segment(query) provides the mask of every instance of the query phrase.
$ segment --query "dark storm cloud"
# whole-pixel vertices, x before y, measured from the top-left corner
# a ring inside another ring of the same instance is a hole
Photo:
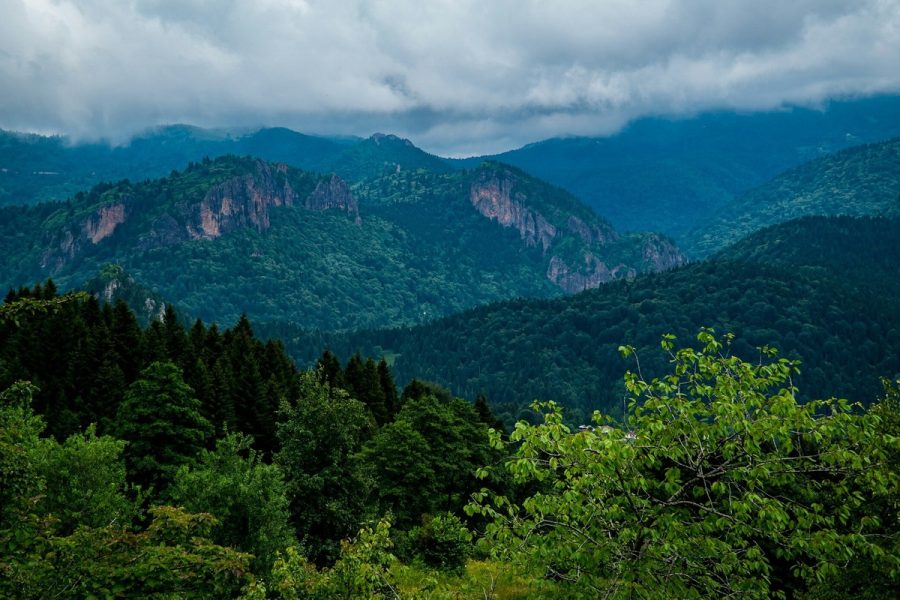
[[[447,153],[488,152],[555,135],[608,133],[640,115],[690,113],[710,108],[767,109],[787,104],[814,105],[831,97],[900,91],[900,0],[629,0],[538,2],[519,0],[466,1],[142,0],[124,1],[0,0],[0,127],[48,131],[119,140],[148,125],[183,121],[208,126],[283,125],[306,131],[364,134],[386,129],[408,136],[432,151]]]

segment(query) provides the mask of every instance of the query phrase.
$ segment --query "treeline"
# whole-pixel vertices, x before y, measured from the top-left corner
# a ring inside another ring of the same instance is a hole
[[[38,597],[51,572],[62,567],[59,581],[47,588],[71,596],[184,591],[187,580],[210,578],[209,596],[230,595],[253,579],[270,582],[277,564],[317,564],[323,591],[336,582],[327,575],[354,555],[347,541],[384,516],[384,526],[370,528],[384,552],[457,571],[472,551],[470,528],[475,522],[461,511],[472,493],[486,485],[474,477],[477,469],[499,459],[488,444],[487,429],[497,423],[484,401],[476,407],[431,384],[414,381],[399,392],[386,362],[354,355],[343,365],[330,351],[323,354],[315,371],[298,372],[279,342],[258,340],[246,318],[224,331],[198,321],[186,329],[169,307],[164,318],[142,329],[125,303],[101,304],[92,296],[60,297],[52,281],[9,293],[0,318],[0,389],[8,389],[0,406],[0,512],[0,544],[9,542],[11,553],[0,564],[7,577],[0,596],[19,587]],[[127,564],[151,548],[166,554],[128,574]],[[194,574],[182,581],[157,570],[183,569]],[[116,548],[112,558],[102,559],[104,545]],[[43,560],[52,548],[60,564]],[[487,484],[499,490],[505,485],[499,480]]]

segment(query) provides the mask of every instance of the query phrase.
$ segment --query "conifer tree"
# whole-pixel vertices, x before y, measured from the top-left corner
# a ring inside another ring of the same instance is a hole
[[[332,353],[330,349],[326,348],[316,363],[317,371],[321,383],[327,383],[333,387],[344,389],[346,385],[343,371],[341,367],[339,359]]]
[[[179,466],[191,463],[212,433],[212,425],[200,414],[200,403],[194,396],[193,391],[183,380],[181,370],[171,362],[155,362],[141,372],[139,379],[130,385],[117,414],[116,431],[118,437],[128,442],[126,449],[126,463],[133,480],[143,486],[152,486],[162,492],[171,482]]]
[[[385,407],[390,421],[400,409],[400,403],[396,384],[390,369],[383,356],[378,364],[378,369],[380,384],[384,398]]]

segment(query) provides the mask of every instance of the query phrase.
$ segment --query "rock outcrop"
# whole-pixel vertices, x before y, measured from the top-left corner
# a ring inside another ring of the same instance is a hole
[[[92,243],[96,244],[113,234],[116,228],[126,220],[126,208],[122,202],[101,207],[87,218],[83,225],[83,232]]]
[[[654,234],[637,234],[623,239],[608,223],[598,218],[591,220],[567,213],[570,207],[549,208],[549,214],[555,215],[554,221],[537,209],[533,200],[515,188],[520,184],[519,177],[513,170],[486,169],[474,178],[469,189],[469,198],[472,205],[481,215],[496,222],[502,226],[516,229],[526,246],[540,248],[547,263],[546,278],[567,292],[573,293],[592,288],[616,279],[635,276],[638,271],[662,271],[684,264],[685,259],[675,245],[665,237]],[[579,247],[583,261],[573,258],[572,241]],[[607,256],[619,257],[611,261]]]
[[[319,182],[314,190],[305,200],[303,204],[306,209],[315,211],[336,210],[345,212],[354,219],[357,224],[361,223],[358,208],[358,202],[353,196],[349,187],[338,175],[333,175],[328,179],[324,179]]]
[[[212,240],[246,226],[263,232],[270,227],[270,212],[272,208],[297,206],[310,211],[342,211],[357,223],[361,223],[357,202],[346,183],[335,175],[318,180],[311,192],[309,188],[316,179],[305,179],[305,187],[299,191],[293,187],[287,165],[254,161],[248,173],[227,179],[209,187],[201,199],[188,200],[166,206],[163,211],[148,219],[147,213],[159,207],[139,206],[126,195],[111,203],[98,207],[85,217],[71,220],[48,234],[41,262],[42,269],[53,275],[74,258],[92,246],[99,244],[112,237],[124,223],[133,219],[139,224],[133,244],[144,251],[192,240]]]
[[[686,257],[671,240],[658,234],[652,233],[645,235],[641,251],[642,259],[645,269],[649,271],[662,271],[669,270],[686,264]]]
[[[585,255],[583,268],[571,268],[561,257],[553,256],[550,260],[547,271],[547,278],[568,293],[575,293],[589,289],[595,288],[602,284],[624,277],[632,277],[636,276],[636,269],[620,264],[612,268],[588,251]]]
[[[293,206],[300,200],[297,193],[286,179],[277,177],[276,173],[286,173],[287,165],[272,165],[259,161],[255,173],[230,179],[212,187],[201,202],[190,207],[186,225],[188,239],[213,239],[239,228],[248,227],[263,231],[270,227],[269,210],[274,207]],[[342,210],[359,221],[358,206],[347,185],[337,175],[319,182],[311,194],[303,200],[303,206],[310,210]]]
[[[518,230],[521,238],[527,245],[533,247],[539,244],[546,253],[557,233],[557,228],[540,213],[525,206],[525,196],[520,193],[512,194],[514,181],[507,177],[488,176],[476,179],[470,186],[470,202],[479,213],[505,227],[512,227]]]

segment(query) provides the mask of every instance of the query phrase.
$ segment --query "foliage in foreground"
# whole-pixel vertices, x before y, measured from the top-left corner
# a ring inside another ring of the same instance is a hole
[[[897,477],[895,432],[882,432],[878,413],[855,415],[846,403],[832,400],[798,404],[791,380],[798,366],[763,347],[759,363],[751,364],[728,354],[731,336],[719,339],[706,329],[697,336],[703,348],[675,350],[672,335],[661,342],[673,365],[671,374],[647,382],[638,370],[625,376],[630,400],[626,430],[601,426],[602,416],[596,413],[597,429],[574,433],[564,424],[560,408],[552,403],[542,405],[545,423],[535,426],[519,422],[508,443],[515,453],[506,465],[518,483],[533,482],[539,490],[520,503],[482,493],[468,510],[492,518],[487,534],[500,558],[516,557],[568,585],[572,596],[623,598],[757,597],[797,594],[838,577],[847,564],[878,562],[883,581],[860,581],[861,585],[897,585],[900,560],[896,552]],[[881,515],[867,509],[872,502],[890,505]],[[506,445],[495,435],[496,446]]]

